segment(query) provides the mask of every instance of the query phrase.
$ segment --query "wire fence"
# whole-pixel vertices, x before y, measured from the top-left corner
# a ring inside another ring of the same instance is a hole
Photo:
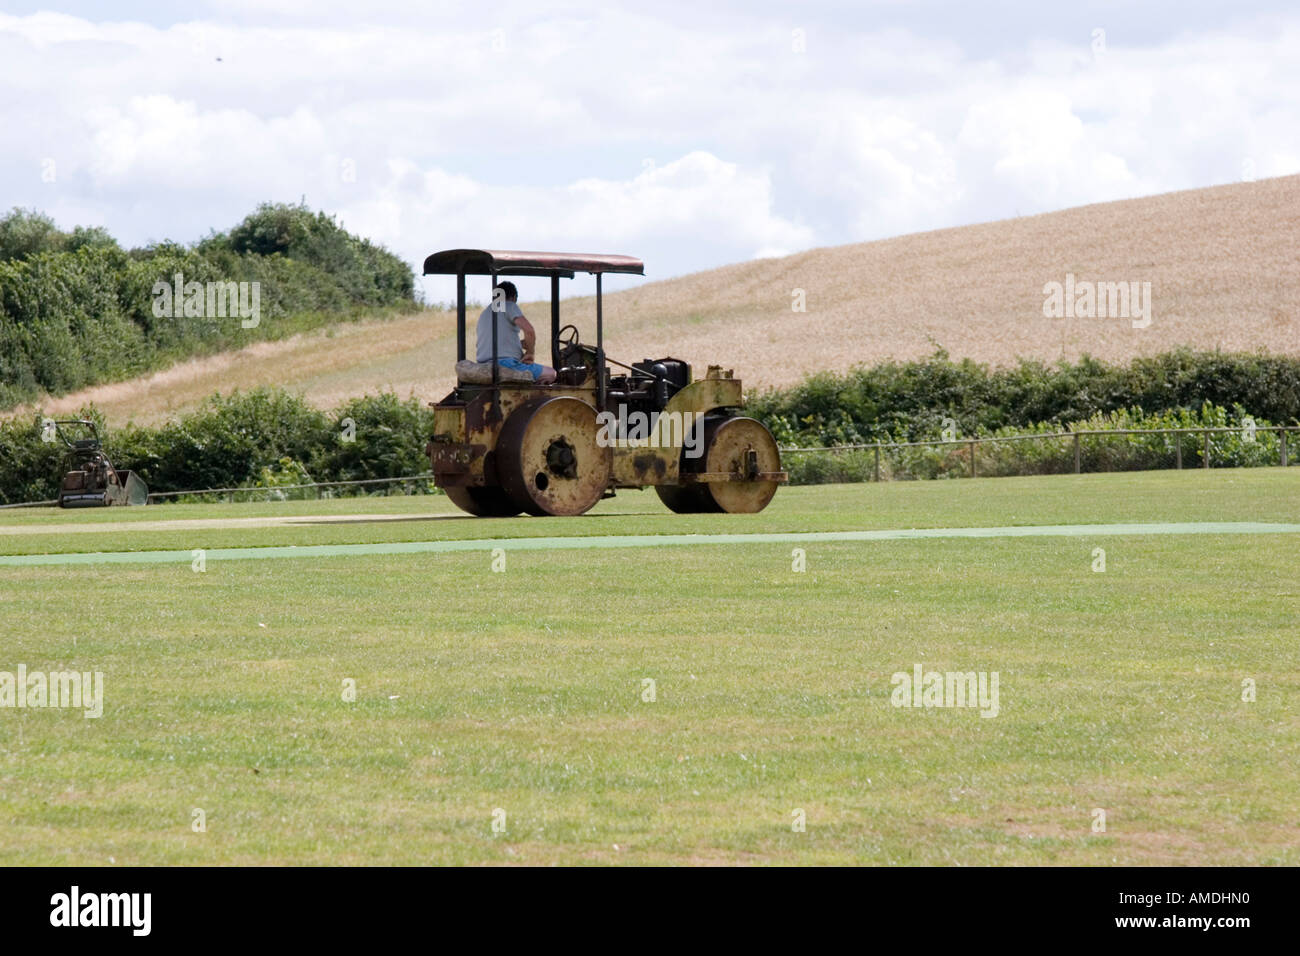
[[[848,468],[805,468],[785,462],[794,483],[804,484],[840,481],[877,481],[906,478],[1004,476],[1013,474],[1080,473],[1084,471],[1182,469],[1190,461],[1194,467],[1209,469],[1215,461],[1215,437],[1233,439],[1232,448],[1219,447],[1221,466],[1292,464],[1292,436],[1300,431],[1300,426],[1206,426],[1198,427],[1146,429],[1102,429],[904,442],[880,442],[817,447],[782,447],[782,456],[824,455],[828,458],[856,456]],[[407,493],[425,493],[432,490],[432,473],[403,477],[170,491],[149,493],[150,503],[195,496],[238,501],[270,501],[319,497],[322,489],[353,489],[424,482],[423,490]],[[980,449],[1022,443],[1064,442],[1064,452],[1035,455],[985,456],[981,463]],[[1148,443],[1107,453],[1105,439],[1140,437],[1147,440],[1163,435],[1164,447],[1155,447]],[[907,451],[956,448],[958,456],[907,457]],[[52,506],[56,500],[0,505],[0,509]],[[1271,442],[1261,441],[1260,435],[1277,435]]]
[[[1123,470],[1183,469],[1189,460],[1197,467],[1278,465],[1285,467],[1292,464],[1291,436],[1300,431],[1300,426],[1251,425],[1140,429],[1098,429],[977,437],[958,437],[912,442],[878,442],[819,447],[782,447],[782,455],[855,456],[851,467],[840,471],[853,477],[837,479],[880,481],[895,477],[968,477]],[[796,483],[816,483],[827,480],[828,469],[800,468],[797,462],[785,464]],[[997,454],[994,449],[1020,443],[1040,443],[1036,453]],[[906,456],[908,451],[936,451],[956,449],[957,455]],[[1141,439],[1117,444],[1114,439]]]
[[[425,473],[421,475],[372,479],[313,482],[277,485],[261,485],[153,492],[148,495],[148,502],[153,503],[184,497],[202,497],[224,499],[229,502],[240,501],[275,501],[321,497],[308,492],[337,488],[357,488],[408,483],[425,483],[427,487],[434,479],[433,473]],[[58,505],[57,499],[16,503],[0,505],[0,510],[51,506]],[[300,492],[296,496],[289,492]]]

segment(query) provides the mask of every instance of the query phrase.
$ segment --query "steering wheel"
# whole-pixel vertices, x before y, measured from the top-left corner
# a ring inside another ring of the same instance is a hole
[[[569,366],[586,354],[594,354],[596,349],[581,343],[577,327],[569,323],[561,328],[557,336],[557,342],[559,346],[559,361],[560,367]]]
[[[575,325],[567,324],[560,329],[557,335],[557,340],[564,350],[576,349],[580,346],[579,335],[579,331]]]

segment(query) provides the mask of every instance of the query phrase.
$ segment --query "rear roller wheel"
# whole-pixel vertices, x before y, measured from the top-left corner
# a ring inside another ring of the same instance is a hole
[[[448,487],[443,489],[454,505],[472,515],[483,517],[505,517],[518,515],[522,511],[500,487],[467,486],[465,487]]]
[[[612,473],[612,448],[601,446],[597,440],[598,428],[595,409],[584,401],[568,396],[531,400],[514,411],[503,426],[497,443],[497,468],[503,490],[520,509],[535,515],[580,515],[589,510],[602,498]]]

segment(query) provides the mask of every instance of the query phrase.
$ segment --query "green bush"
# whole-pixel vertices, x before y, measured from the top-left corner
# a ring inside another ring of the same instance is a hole
[[[0,504],[49,500],[55,498],[62,476],[66,448],[61,441],[43,441],[42,414],[25,418],[0,419]],[[77,417],[92,417],[86,413]]]
[[[970,437],[1011,439],[1016,437],[1055,435],[1062,431],[1153,432],[1149,434],[1081,435],[1080,440],[1080,470],[1084,472],[1147,470],[1177,467],[1179,445],[1183,467],[1203,467],[1204,448],[1201,434],[1156,434],[1157,429],[1210,427],[1235,429],[1210,435],[1211,467],[1250,467],[1280,464],[1280,441],[1277,433],[1258,430],[1272,425],[1265,419],[1251,418],[1239,404],[1230,411],[1206,402],[1196,413],[1184,409],[1148,415],[1138,408],[1097,415],[1061,426],[1051,423],[979,433]],[[977,475],[984,476],[1060,474],[1074,472],[1074,437],[1065,436],[978,443],[975,447]],[[967,477],[971,471],[971,446],[966,444],[904,447],[884,445],[880,453],[880,480],[899,480]],[[793,484],[873,480],[875,473],[875,450],[869,448],[785,453],[784,462]],[[1247,418],[1255,422],[1253,434],[1246,426]]]
[[[1249,439],[1244,424],[1252,410],[1257,428],[1297,421],[1296,361],[1265,356],[1178,352],[1115,367],[1090,360],[1048,367],[1025,362],[1015,369],[993,371],[970,362],[952,363],[941,355],[919,363],[891,363],[841,376],[819,375],[786,392],[769,392],[751,403],[751,412],[769,425],[781,446],[936,440],[950,427],[960,436],[1005,438],[1076,430],[1137,431],[1135,435],[1084,436],[1079,444],[1082,471],[1174,468],[1180,448],[1184,468],[1202,465],[1201,437],[1154,434],[1158,428],[1228,427],[1235,431],[1211,436],[1213,467],[1270,465],[1279,462],[1279,437],[1259,430]],[[305,474],[321,482],[409,477],[429,471],[423,449],[431,433],[433,412],[415,399],[383,394],[355,398],[327,413],[284,390],[266,388],[211,399],[182,419],[157,428],[127,427],[103,434],[114,464],[137,471],[154,492],[244,487],[253,496]],[[0,422],[0,504],[54,497],[61,474],[61,447],[40,441],[40,415]],[[1074,471],[1074,438],[984,442],[975,449],[977,473],[988,476],[1063,473]],[[879,469],[883,480],[954,478],[970,474],[969,445],[882,448]],[[872,480],[876,470],[876,452],[868,448],[785,454],[785,466],[796,484]],[[0,325],[0,337],[18,335],[70,380],[78,371],[64,353],[74,341],[90,342],[73,310],[62,337],[55,326],[42,337],[32,337],[30,328]],[[134,253],[85,246],[75,254],[82,277],[100,275],[126,260],[125,283],[148,280],[134,275]],[[427,481],[391,486],[352,486],[333,494],[430,490]],[[174,264],[195,253],[172,246],[160,247],[155,256]],[[47,252],[20,263],[0,263],[0,269],[47,268]],[[1173,406],[1131,404],[1098,409],[1133,394]],[[1202,394],[1229,395],[1228,402],[1178,403]],[[16,374],[25,367],[6,350],[0,356]],[[275,269],[288,261],[275,252],[260,261]],[[116,359],[107,343],[99,352],[104,367]],[[18,305],[39,311],[49,304],[18,299]],[[1022,405],[1047,418],[1027,421]],[[51,300],[62,294],[75,304],[75,292],[53,290]],[[1260,412],[1260,407],[1281,410],[1281,416]]]
[[[323,212],[314,214],[303,205],[267,204],[262,205],[231,231],[228,241],[229,248],[237,255],[280,256],[310,265],[324,274],[337,277],[343,290],[355,302],[377,305],[411,298],[413,294],[413,275],[408,267],[368,241],[351,235]]]
[[[289,484],[408,477],[427,473],[430,467],[423,450],[432,432],[432,411],[413,398],[402,400],[388,393],[353,399],[330,412],[320,411],[298,395],[279,389],[262,388],[249,392],[210,397],[202,406],[178,420],[156,428],[133,426],[107,430],[93,408],[84,408],[78,416],[98,421],[106,452],[117,468],[136,471],[154,492],[224,488],[250,488],[243,498],[266,498],[266,490]],[[42,441],[41,414],[26,418],[0,419],[0,504],[52,499],[63,473],[64,445]],[[411,482],[396,486],[354,486],[330,490],[328,494],[430,491],[428,482]]]
[[[303,486],[311,484],[313,480],[306,467],[291,458],[282,457],[275,464],[262,467],[256,480],[252,482],[245,482],[242,487],[264,492],[257,497],[262,500],[282,500],[316,498],[320,496],[317,488]]]
[[[1025,360],[1010,368],[993,368],[967,360],[953,362],[942,351],[925,360],[856,367],[845,374],[821,373],[794,387],[751,396],[749,412],[766,423],[783,446],[823,446],[895,440],[938,440],[949,418],[960,434],[990,433],[1003,428],[1026,428],[1041,424],[1058,426],[1130,408],[1197,411],[1206,402],[1229,409],[1237,403],[1261,418],[1288,425],[1300,421],[1300,359],[1266,354],[1202,352],[1183,349],[1115,366],[1090,358],[1050,365]]]
[[[403,402],[390,392],[350,400],[331,413],[331,435],[320,453],[317,466],[337,481],[350,481],[411,476],[428,472],[430,462],[423,451],[433,431],[433,411],[412,398]]]
[[[128,427],[105,442],[117,467],[135,469],[154,491],[189,490],[238,486],[257,477],[261,469],[286,457],[311,465],[329,439],[329,417],[299,397],[283,390],[264,388],[227,397],[213,396],[199,409],[158,429]]]
[[[187,358],[279,338],[378,309],[415,310],[412,269],[394,254],[348,233],[323,213],[313,214],[304,207],[263,205],[226,235],[216,233],[190,247],[167,242],[125,252],[102,228],[81,228],[63,234],[46,215],[15,210],[0,221],[0,409],[46,394],[59,395],[93,384],[126,379]],[[154,316],[154,286],[160,281],[170,286],[179,272],[186,282],[259,282],[260,324],[246,329],[237,318],[187,317],[179,310],[171,317]]]

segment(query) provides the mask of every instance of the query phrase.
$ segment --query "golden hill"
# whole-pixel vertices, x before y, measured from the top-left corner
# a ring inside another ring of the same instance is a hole
[[[712,362],[731,366],[751,386],[789,385],[812,372],[885,359],[923,357],[941,346],[953,356],[1000,364],[1024,357],[1051,360],[1089,354],[1114,361],[1182,346],[1300,353],[1300,175],[1094,205],[1039,215],[756,260],[640,286],[605,298],[608,354],[623,361],[674,354],[700,368]],[[434,401],[450,387],[454,350],[453,316],[430,311],[394,320],[356,323],[183,364],[137,380],[93,388],[46,403],[47,412],[66,413],[92,401],[114,421],[157,422],[215,392],[271,384],[296,388],[321,406],[381,388]],[[1044,318],[1044,286],[1065,281],[1068,273],[1081,282],[1150,282],[1151,322],[1143,329],[1124,318]],[[565,301],[562,312],[594,340],[594,301],[584,298]],[[525,313],[545,323],[548,309],[524,303]],[[802,290],[807,312],[792,311],[797,290]]]

